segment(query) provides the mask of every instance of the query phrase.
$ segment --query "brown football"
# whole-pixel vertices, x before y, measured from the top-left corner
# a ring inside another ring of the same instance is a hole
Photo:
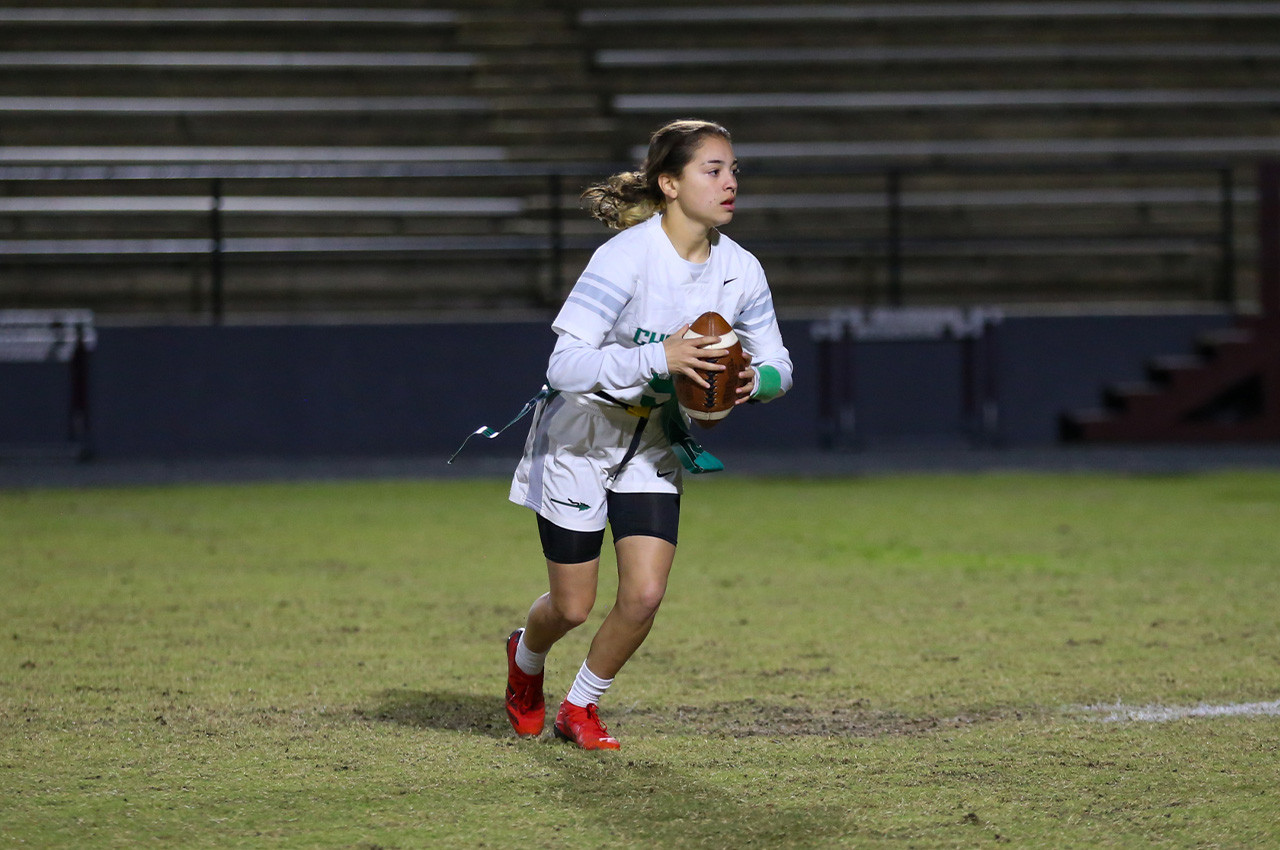
[[[706,347],[712,349],[724,349],[724,355],[714,361],[728,367],[723,371],[700,371],[710,386],[704,389],[682,374],[676,374],[674,382],[677,399],[681,407],[695,423],[704,428],[713,427],[733,410],[740,382],[739,375],[746,367],[746,359],[736,334],[727,320],[716,312],[706,312],[692,322],[684,337],[719,336],[721,341]]]

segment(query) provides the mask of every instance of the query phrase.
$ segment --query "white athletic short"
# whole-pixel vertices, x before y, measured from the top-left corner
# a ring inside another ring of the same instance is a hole
[[[514,475],[509,499],[530,508],[543,518],[566,529],[591,532],[605,529],[607,522],[606,490],[619,493],[682,493],[682,468],[664,434],[656,411],[650,419],[642,420],[619,406],[578,393],[564,393],[538,403],[522,457]],[[646,422],[636,453],[618,470],[640,423]]]

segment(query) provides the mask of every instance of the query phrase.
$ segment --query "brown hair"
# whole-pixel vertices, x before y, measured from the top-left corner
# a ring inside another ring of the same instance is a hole
[[[590,186],[581,196],[592,216],[614,229],[622,230],[645,221],[664,208],[666,200],[657,181],[662,174],[679,176],[690,161],[703,139],[709,136],[719,136],[730,142],[729,130],[714,122],[692,119],[683,119],[670,122],[652,134],[647,154],[639,170],[614,174],[603,182]]]

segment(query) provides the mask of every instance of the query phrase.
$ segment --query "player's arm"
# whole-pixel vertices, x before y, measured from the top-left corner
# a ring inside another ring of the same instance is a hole
[[[702,348],[717,341],[717,337],[682,338],[687,325],[661,343],[651,343],[631,348],[615,348],[601,349],[567,332],[561,334],[553,351],[548,366],[548,381],[555,389],[582,393],[623,390],[646,383],[652,378],[677,373],[685,374],[705,388],[706,384],[697,370],[723,370],[723,366],[708,361],[719,356],[719,352]]]
[[[633,257],[610,241],[598,249],[572,289],[552,325],[559,338],[548,362],[547,382],[557,390],[583,393],[624,389],[640,385],[665,371],[665,363],[660,346],[651,345],[603,350],[604,342],[633,296],[638,278]]]
[[[556,389],[572,392],[620,391],[645,384],[655,377],[683,372],[705,388],[696,368],[721,368],[703,362],[715,354],[699,352],[699,347],[714,342],[715,338],[682,339],[684,328],[662,342],[652,342],[632,348],[617,346],[604,347],[604,342],[634,295],[639,277],[635,257],[606,243],[596,253],[576,283],[552,325],[559,338],[548,364],[548,383]]]
[[[738,404],[753,401],[767,402],[785,394],[793,385],[793,369],[790,355],[783,342],[776,316],[770,291],[762,279],[752,298],[739,314],[734,325],[748,360],[749,367],[741,374],[742,382],[738,390]]]
[[[623,390],[643,384],[655,377],[666,374],[667,364],[662,344],[653,343],[630,348],[611,348],[604,350],[568,332],[562,332],[550,357],[547,374],[548,383],[558,390],[582,393]]]

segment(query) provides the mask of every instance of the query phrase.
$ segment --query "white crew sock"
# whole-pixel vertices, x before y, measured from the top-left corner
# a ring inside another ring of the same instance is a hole
[[[611,679],[602,679],[590,671],[584,661],[566,698],[569,703],[581,707],[599,703],[604,693],[615,680]]]
[[[517,645],[514,659],[517,666],[525,673],[529,675],[536,675],[542,673],[547,652],[537,653],[530,650],[525,642],[525,630],[522,630]]]

